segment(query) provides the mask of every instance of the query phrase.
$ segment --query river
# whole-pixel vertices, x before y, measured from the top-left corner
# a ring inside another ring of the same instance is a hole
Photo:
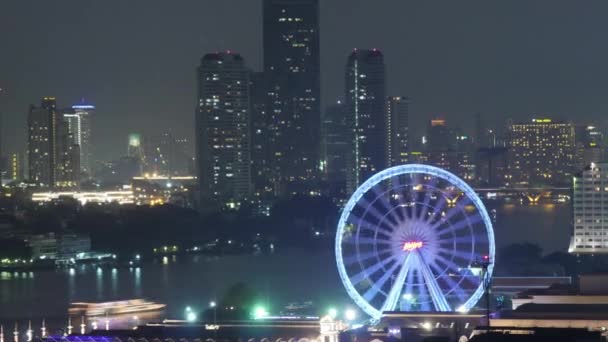
[[[52,270],[29,272],[0,272],[0,323],[4,323],[5,327],[11,327],[15,318],[24,321],[31,318],[37,327],[43,317],[50,321],[66,319],[68,304],[75,301],[105,301],[141,297],[167,304],[166,317],[182,318],[186,305],[196,309],[204,309],[211,300],[217,300],[229,286],[241,281],[246,282],[263,294],[274,310],[290,302],[312,301],[319,307],[349,303],[338,276],[332,250],[312,252],[302,249],[279,250],[274,254],[252,256],[244,255],[216,257],[194,256],[170,257],[164,261],[144,263],[140,268],[96,269],[90,266],[81,266],[72,270]],[[527,241],[537,243],[548,253],[567,250],[570,234],[571,211],[569,204],[542,204],[534,206],[503,204],[494,207],[490,204],[487,209],[496,209],[495,235],[498,249],[509,244]]]

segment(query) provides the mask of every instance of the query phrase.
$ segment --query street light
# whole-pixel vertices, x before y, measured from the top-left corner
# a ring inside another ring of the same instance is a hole
[[[335,319],[337,317],[338,313],[337,309],[333,308],[330,308],[328,311],[328,315],[333,319]]]
[[[352,309],[347,309],[345,312],[345,319],[348,321],[352,321],[356,319],[357,315],[356,311]]]
[[[195,322],[197,318],[197,315],[193,312],[188,312],[186,316],[187,321],[190,322]]]
[[[214,325],[217,325],[217,303],[215,301],[211,301],[209,304],[209,307],[213,309],[214,317]]]
[[[267,311],[264,307],[260,306],[259,306],[254,309],[253,314],[254,319],[260,319],[268,316],[268,312]]]

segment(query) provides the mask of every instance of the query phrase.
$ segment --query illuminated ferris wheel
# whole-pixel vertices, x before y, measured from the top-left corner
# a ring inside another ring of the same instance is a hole
[[[339,220],[335,248],[338,268],[341,279],[349,295],[361,309],[374,319],[379,319],[383,311],[467,311],[473,308],[484,293],[484,282],[491,278],[495,251],[493,230],[489,216],[483,204],[472,188],[459,178],[447,171],[427,165],[409,164],[390,168],[374,175],[358,188],[347,203]]]

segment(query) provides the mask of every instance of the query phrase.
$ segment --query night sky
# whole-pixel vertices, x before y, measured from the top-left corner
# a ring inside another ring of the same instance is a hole
[[[379,48],[385,53],[388,75],[388,94],[410,96],[413,129],[420,128],[431,115],[440,114],[464,126],[471,122],[475,112],[482,112],[488,120],[527,119],[534,113],[547,113],[567,119],[608,123],[608,2],[604,0],[569,1],[553,0],[535,1],[527,0],[488,1],[321,0],[322,96],[325,105],[342,96],[346,57],[353,47]],[[0,112],[4,113],[3,140],[6,152],[24,151],[27,109],[30,103],[38,104],[41,96],[57,96],[60,105],[67,106],[84,98],[98,107],[94,129],[97,157],[103,160],[125,154],[128,132],[154,133],[170,129],[175,135],[193,137],[196,88],[195,70],[203,53],[227,49],[240,52],[252,68],[260,70],[262,63],[262,25],[261,0],[110,0],[100,1],[66,0],[57,1],[1,0],[0,5],[0,87],[7,90],[0,100]]]

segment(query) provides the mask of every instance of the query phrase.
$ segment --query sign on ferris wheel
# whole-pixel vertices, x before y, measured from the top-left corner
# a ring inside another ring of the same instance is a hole
[[[472,188],[454,174],[434,166],[415,164],[406,164],[387,169],[376,174],[363,183],[347,202],[339,220],[335,245],[336,259],[340,277],[349,295],[359,307],[373,319],[379,319],[384,311],[470,311],[484,294],[484,283],[491,278],[495,257],[495,245],[492,224],[484,205]],[[481,268],[480,264],[485,264],[485,273]]]

